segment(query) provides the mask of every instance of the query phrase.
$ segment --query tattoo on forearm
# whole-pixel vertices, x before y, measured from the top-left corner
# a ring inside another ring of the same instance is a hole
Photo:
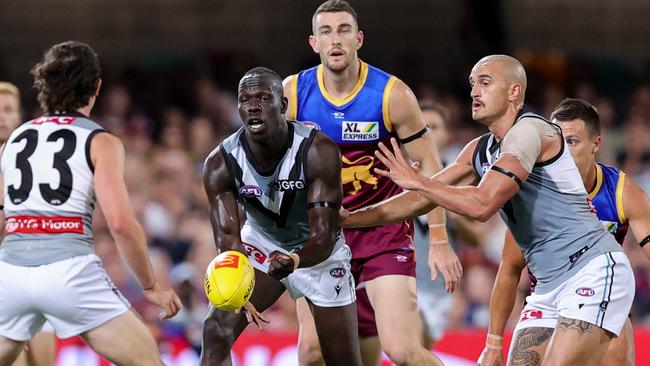
[[[574,329],[581,335],[585,333],[591,333],[593,325],[587,322],[580,320],[573,319],[561,317],[558,323],[558,328],[565,330]]]
[[[515,337],[515,343],[512,348],[511,358],[509,364],[512,366],[536,366],[541,364],[542,355],[537,348],[549,340],[553,333],[553,328],[538,328],[526,328],[519,331]]]

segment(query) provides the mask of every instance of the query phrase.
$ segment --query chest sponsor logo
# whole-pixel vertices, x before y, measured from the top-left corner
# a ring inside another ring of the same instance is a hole
[[[342,140],[347,141],[364,141],[379,140],[379,123],[377,122],[343,121],[342,128]]]
[[[303,180],[277,180],[270,184],[273,189],[277,191],[294,191],[301,190],[305,189],[305,184]]]
[[[42,216],[24,216],[13,216],[6,219],[5,234],[56,234],[65,233],[84,234],[83,222],[81,217]]]
[[[357,194],[362,188],[362,182],[373,187],[371,189],[377,189],[378,181],[376,177],[371,174],[371,170],[374,164],[375,158],[371,156],[363,156],[355,160],[350,160],[344,156],[342,156],[343,167],[341,172],[342,184],[344,187],[344,194],[351,196]],[[345,186],[350,183],[352,184],[352,190]]]
[[[595,295],[595,291],[593,289],[585,287],[582,287],[575,290],[576,294],[580,295],[578,296],[589,297]]]
[[[254,260],[260,264],[265,264],[267,257],[265,253],[256,247],[248,243],[242,242],[242,244],[245,250],[248,254],[249,256],[254,258]]]
[[[262,191],[260,187],[252,185],[247,185],[240,187],[239,191],[240,195],[247,197],[258,197],[262,195]]]
[[[303,121],[302,124],[308,127],[309,127],[313,128],[317,130],[321,130],[320,124],[319,126],[316,122],[310,121]]]
[[[36,119],[31,122],[31,124],[40,125],[44,123],[53,123],[57,124],[68,125],[72,123],[75,119],[75,117],[63,117],[49,116],[45,116]]]
[[[601,222],[607,231],[612,234],[616,234],[618,231],[619,227],[618,223],[614,222],[606,221],[601,221]]]

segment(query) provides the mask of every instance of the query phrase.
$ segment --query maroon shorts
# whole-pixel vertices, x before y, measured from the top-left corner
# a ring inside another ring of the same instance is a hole
[[[415,252],[410,248],[404,248],[382,253],[372,257],[359,259],[352,259],[351,264],[351,269],[357,286],[378,277],[388,275],[403,275],[415,277]],[[361,288],[357,287],[356,293],[357,297],[356,304],[357,310],[359,335],[362,337],[378,336],[374,313],[364,286]]]

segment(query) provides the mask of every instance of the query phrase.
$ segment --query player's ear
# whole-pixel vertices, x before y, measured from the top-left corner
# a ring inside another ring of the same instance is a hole
[[[285,114],[288,108],[288,98],[283,96],[281,102],[281,114]]]
[[[363,31],[359,30],[357,33],[356,37],[357,43],[356,49],[358,50],[359,49],[362,47],[364,39],[364,35]]]
[[[596,154],[600,149],[600,147],[602,143],[602,137],[601,135],[597,135],[593,140],[594,145],[592,150],[592,154]]]
[[[521,92],[521,85],[514,83],[516,84],[511,84],[509,92],[509,101],[515,101],[520,98]]]
[[[317,44],[316,39],[314,35],[310,35],[308,41],[310,45],[315,53],[319,53],[319,50]]]
[[[96,96],[98,96],[101,89],[101,88],[103,81],[101,78],[99,79],[98,80],[96,88],[95,95]]]

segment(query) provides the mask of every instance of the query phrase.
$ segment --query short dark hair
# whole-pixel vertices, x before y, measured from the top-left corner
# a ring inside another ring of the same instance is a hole
[[[270,77],[273,83],[272,87],[272,91],[279,91],[282,96],[283,94],[283,80],[281,76],[276,72],[266,67],[256,67],[247,71],[244,75],[241,80],[242,80],[247,76],[253,74],[268,74]]]
[[[95,95],[98,82],[101,76],[101,69],[98,56],[92,48],[86,44],[75,41],[68,41],[53,46],[45,52],[41,61],[32,68],[31,72],[34,77],[34,87],[38,93],[38,100],[41,107],[45,112],[66,111],[74,111],[87,105],[91,97]]]
[[[582,119],[593,137],[601,134],[601,126],[598,111],[592,104],[585,100],[572,98],[567,98],[560,102],[551,115],[551,120],[566,121],[577,119]]]
[[[312,29],[315,24],[315,21],[318,14],[323,13],[345,12],[350,14],[354,19],[356,23],[358,30],[359,26],[358,17],[356,12],[348,2],[344,0],[329,0],[322,3],[316,10],[313,15],[312,20]]]
[[[424,112],[427,111],[433,111],[439,114],[442,118],[442,119],[445,124],[449,122],[451,115],[450,111],[447,107],[440,103],[430,100],[423,100],[419,102],[420,109]]]

